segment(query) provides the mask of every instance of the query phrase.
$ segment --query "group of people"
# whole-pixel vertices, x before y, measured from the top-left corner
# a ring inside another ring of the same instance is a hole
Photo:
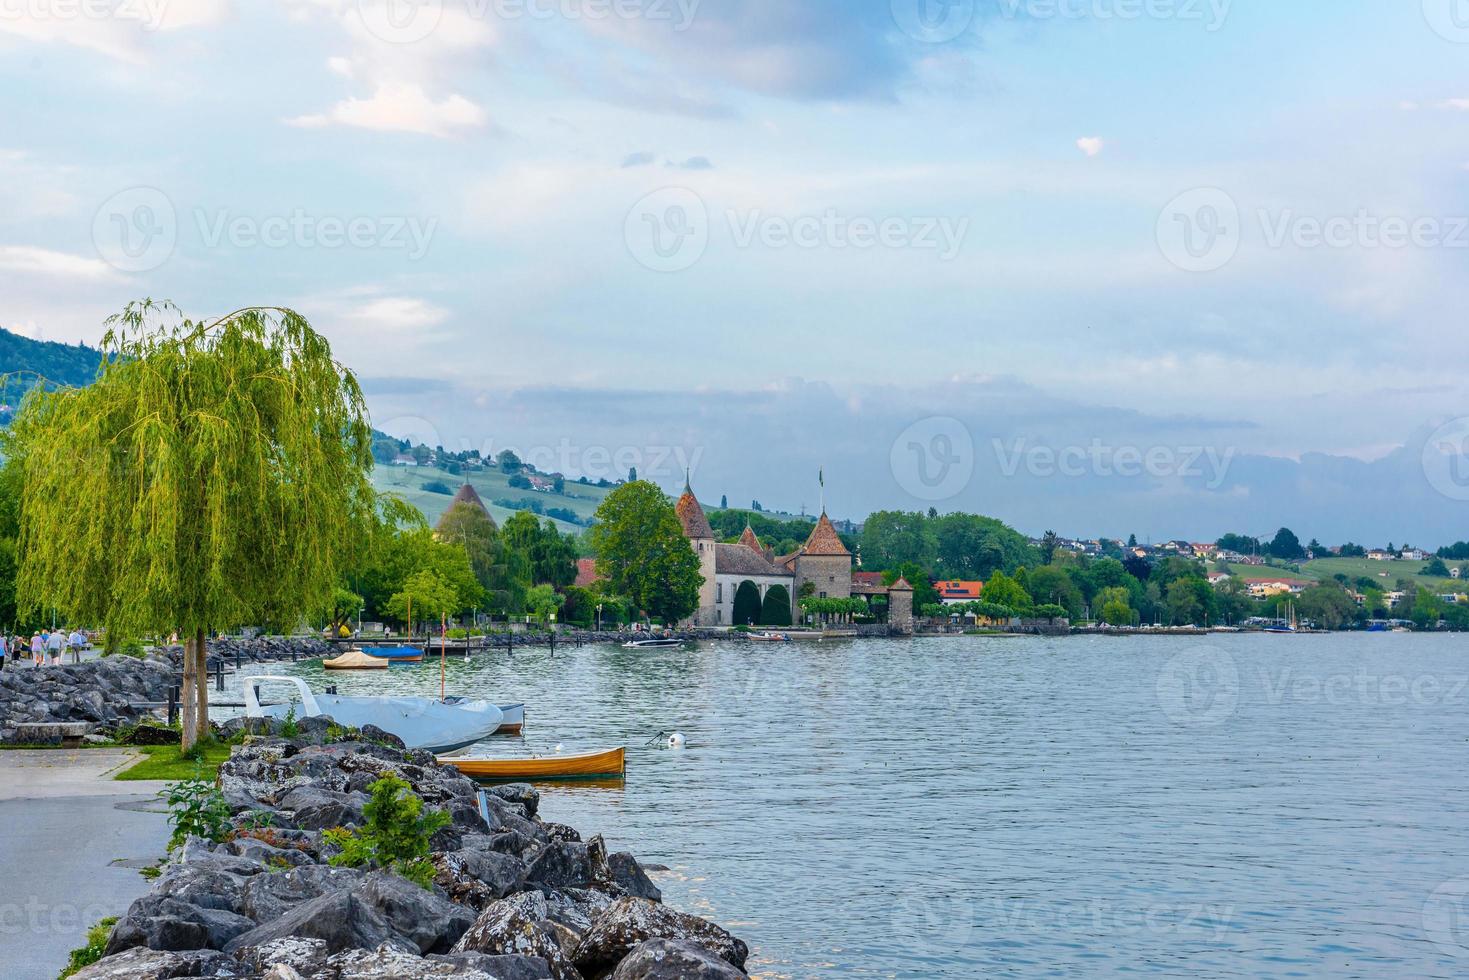
[[[0,650],[0,666],[3,666],[6,655],[14,663],[19,663],[28,653],[35,665],[60,664],[64,653],[69,651],[76,657],[91,645],[87,635],[79,629],[74,629],[69,632],[59,629],[35,631],[29,639],[20,634],[9,636]]]

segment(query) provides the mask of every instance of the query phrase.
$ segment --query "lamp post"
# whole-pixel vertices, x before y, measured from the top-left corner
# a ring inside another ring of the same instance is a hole
[[[603,604],[599,602],[596,606],[597,616],[597,629],[599,633],[601,630],[601,623],[603,607]]]

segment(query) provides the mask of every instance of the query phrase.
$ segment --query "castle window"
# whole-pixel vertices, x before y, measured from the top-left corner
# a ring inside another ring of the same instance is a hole
[[[716,583],[716,602],[722,602],[722,583]]]

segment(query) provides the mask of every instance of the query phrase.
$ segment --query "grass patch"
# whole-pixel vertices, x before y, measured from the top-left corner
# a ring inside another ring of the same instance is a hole
[[[118,920],[116,916],[103,919],[89,929],[86,935],[86,945],[71,952],[68,965],[59,975],[58,980],[64,980],[101,959],[112,928]]]
[[[149,746],[137,747],[146,757],[131,767],[119,773],[114,779],[125,781],[144,780],[181,780],[199,777],[210,780],[216,778],[220,764],[230,757],[230,745],[210,742],[204,745],[201,759],[182,755],[179,746]]]

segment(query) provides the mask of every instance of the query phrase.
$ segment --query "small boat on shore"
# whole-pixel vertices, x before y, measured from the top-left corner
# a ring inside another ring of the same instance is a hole
[[[392,661],[387,658],[371,655],[360,649],[354,648],[346,651],[334,658],[324,659],[322,665],[324,669],[332,670],[387,669]]]
[[[787,635],[782,633],[769,632],[753,633],[746,634],[749,640],[759,642],[766,642],[783,643],[790,642],[791,638]]]
[[[686,641],[676,638],[664,637],[630,641],[621,645],[627,649],[653,649],[679,647],[683,646]]]
[[[411,749],[424,749],[434,752],[447,752],[464,748],[494,734],[505,717],[497,705],[481,700],[440,701],[428,698],[400,696],[347,696],[331,694],[314,695],[302,678],[265,675],[248,678],[244,686],[245,714],[247,718],[286,718],[298,706],[285,703],[265,705],[260,702],[260,687],[265,681],[293,685],[300,696],[300,717],[328,716],[341,725],[356,728],[373,725],[398,737]]]
[[[500,725],[493,734],[497,735],[520,735],[523,729],[525,713],[525,705],[522,703],[498,705],[502,714],[502,720]],[[455,704],[464,703],[467,699],[460,697],[451,697],[446,699],[444,703]]]
[[[481,780],[536,780],[602,778],[625,775],[625,748],[620,748],[590,753],[511,759],[463,759],[439,757],[438,762],[455,767],[462,775]]]

